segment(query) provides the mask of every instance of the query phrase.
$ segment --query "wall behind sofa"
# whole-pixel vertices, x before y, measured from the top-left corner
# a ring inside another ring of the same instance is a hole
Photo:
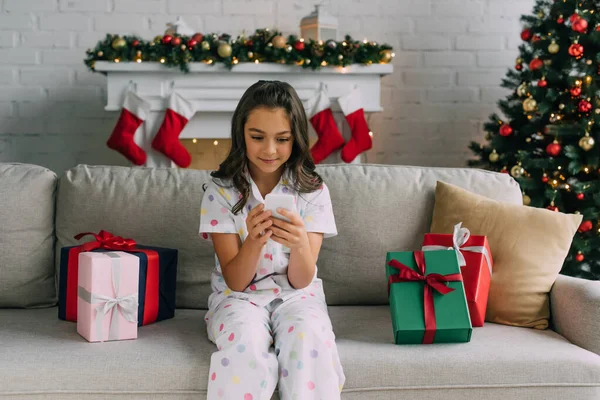
[[[127,165],[126,160],[117,153],[106,148],[105,143],[116,121],[118,113],[104,111],[105,94],[105,77],[87,71],[83,63],[86,49],[91,47],[107,33],[137,34],[149,39],[164,31],[166,23],[181,14],[189,25],[201,32],[224,32],[235,34],[263,27],[276,27],[287,34],[297,32],[299,20],[312,11],[314,1],[266,0],[0,0],[0,162],[13,161],[39,164],[60,172],[79,163]],[[513,65],[518,53],[521,14],[530,12],[534,0],[331,0],[322,2],[331,13],[339,17],[340,33],[392,44],[395,49],[394,74],[383,79],[382,101],[386,111],[369,117],[374,134],[374,147],[363,160],[377,163],[440,166],[463,166],[470,155],[466,147],[471,139],[482,140],[481,125],[496,108],[495,102],[507,93],[498,86],[507,69]]]

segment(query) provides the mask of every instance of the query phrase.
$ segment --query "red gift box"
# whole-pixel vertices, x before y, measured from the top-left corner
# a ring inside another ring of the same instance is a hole
[[[455,249],[463,277],[464,285],[471,321],[473,327],[482,327],[484,323],[493,265],[492,255],[486,236],[471,236],[469,230],[461,227],[461,222],[454,227],[454,234],[425,234],[422,251]]]

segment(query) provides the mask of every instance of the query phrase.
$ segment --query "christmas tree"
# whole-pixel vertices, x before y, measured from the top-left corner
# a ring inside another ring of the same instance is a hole
[[[487,133],[485,144],[473,142],[469,147],[477,155],[468,165],[511,174],[519,183],[523,193],[523,204],[568,213],[582,213],[583,219],[562,269],[563,274],[596,280],[600,279],[600,146],[597,142],[600,128],[600,4],[597,0],[537,0],[532,15],[521,16],[524,27],[515,68],[509,70],[501,85],[512,92],[497,103],[503,115],[493,114],[484,126]]]

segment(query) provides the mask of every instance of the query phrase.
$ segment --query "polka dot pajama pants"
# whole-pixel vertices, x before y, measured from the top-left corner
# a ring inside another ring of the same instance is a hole
[[[209,339],[217,345],[218,351],[212,353],[208,384],[208,399],[245,400],[269,400],[278,384],[280,400],[340,399],[340,394],[345,378],[339,359],[331,324],[324,301],[308,295],[299,295],[283,302],[278,298],[265,307],[256,306],[247,301],[232,298],[222,302],[208,319],[207,328]]]

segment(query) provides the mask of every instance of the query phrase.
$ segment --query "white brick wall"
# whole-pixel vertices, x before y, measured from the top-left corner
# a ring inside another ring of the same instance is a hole
[[[79,163],[128,164],[119,154],[106,148],[105,143],[119,114],[104,111],[105,76],[88,72],[83,64],[86,49],[91,47],[107,33],[137,33],[149,39],[163,31],[166,23],[181,14],[191,26],[202,32],[220,31],[235,34],[261,27],[276,27],[286,34],[297,33],[299,20],[312,10],[312,2],[293,0],[0,0],[0,160],[36,163],[60,172]],[[394,61],[395,73],[382,79],[384,112],[367,116],[374,134],[374,148],[365,156],[368,162],[441,166],[463,166],[470,154],[466,146],[470,140],[483,138],[482,126],[491,112],[497,111],[495,102],[508,93],[498,86],[508,67],[513,66],[520,40],[520,15],[531,11],[534,0],[325,0],[323,5],[340,20],[340,33],[392,44],[396,54]]]

